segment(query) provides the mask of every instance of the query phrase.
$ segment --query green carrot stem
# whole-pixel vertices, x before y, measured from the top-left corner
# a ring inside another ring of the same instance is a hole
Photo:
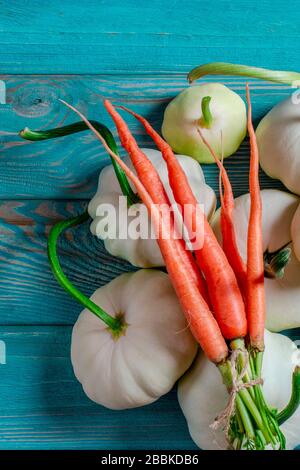
[[[256,353],[255,362],[255,370],[258,377],[261,377],[263,361],[263,357],[264,353],[260,351]]]
[[[263,434],[266,442],[270,442],[271,438],[261,416],[261,410],[257,406],[255,401],[252,397],[248,389],[244,388],[237,393],[235,400],[236,400],[236,405],[238,408],[246,431],[247,424],[249,427],[249,422],[252,423],[251,418],[256,426]],[[229,392],[230,393],[232,386],[232,374],[231,365],[229,361],[225,361],[227,362],[217,365],[223,378],[223,381]],[[239,339],[232,342],[231,345],[236,346],[239,350],[243,343],[243,340]],[[252,424],[253,432],[253,436],[255,436],[253,425]]]
[[[32,130],[27,127],[20,131],[19,135],[24,139],[32,141],[48,140],[76,133],[87,130],[88,126],[83,122],[79,122],[68,125],[51,129],[38,131]],[[123,195],[127,197],[127,201],[129,206],[139,201],[139,197],[133,191],[124,172],[117,162],[113,159],[111,159],[115,173],[121,188]],[[109,129],[102,124],[96,121],[91,121],[92,124],[103,137],[113,152],[118,154],[117,145],[113,136]]]
[[[239,393],[240,398],[242,399],[244,404],[248,410],[251,415],[257,426],[262,432],[263,433],[266,440],[269,441],[269,434],[265,428],[265,426],[262,418],[261,413],[252,397],[247,389],[242,389]]]
[[[265,447],[267,444],[267,443],[262,432],[259,430],[256,431],[256,436],[258,439],[260,443],[260,447],[261,449],[265,449]]]
[[[260,68],[251,66],[221,62],[214,62],[201,65],[190,71],[188,75],[188,80],[190,83],[206,75],[219,75],[242,76],[261,79],[264,80],[278,83],[296,86],[300,87],[300,73],[291,71],[277,71],[264,68]]]
[[[262,389],[261,385],[254,385],[255,396],[255,400],[258,406],[261,411],[261,416],[266,430],[270,437],[270,441],[273,448],[275,449],[278,442],[281,450],[285,448],[285,438],[279,427],[277,420],[274,417],[273,411],[269,408],[265,400]],[[250,364],[253,377],[261,378],[263,359],[264,352],[252,351],[250,355]]]
[[[245,406],[240,396],[238,395],[237,394],[236,401],[236,405],[242,422],[246,433],[246,435],[249,439],[253,439],[254,441],[255,436],[255,432],[252,423],[251,419]]]
[[[240,449],[241,451],[242,443],[242,438],[240,437],[236,437],[233,442],[232,446],[233,450],[239,451]]]
[[[281,425],[293,415],[299,406],[300,402],[300,366],[296,366],[296,367],[293,374],[292,381],[292,391],[289,403],[288,404],[277,416],[277,420],[279,424],[280,425]]]
[[[210,96],[206,96],[202,99],[201,106],[202,112],[202,116],[201,123],[204,127],[209,128],[211,127],[213,121],[213,117],[211,113],[210,106],[211,98]]]
[[[285,439],[279,427],[277,422],[274,418],[273,413],[269,408],[265,401],[261,385],[255,386],[256,398],[257,402],[260,406],[262,419],[265,427],[270,437],[270,441],[273,448],[275,449],[279,442],[280,448],[284,448],[284,443],[283,445]]]
[[[259,385],[249,388],[240,390],[239,394],[244,404],[255,423],[258,429],[264,437],[264,439],[267,443],[271,442],[275,446],[277,441],[274,434],[279,436],[278,438],[280,441],[281,433],[276,429],[274,429],[273,423],[269,415],[269,410],[263,398],[261,387]],[[250,362],[248,370],[243,378],[243,382],[249,382],[261,376],[261,372],[263,353],[255,353],[255,360],[250,356],[249,360]],[[242,353],[245,349],[245,344],[243,339],[236,339],[230,343],[231,350],[241,350],[241,355],[238,356],[237,366],[239,371],[241,371],[245,364],[245,358]]]
[[[230,346],[231,350],[240,350],[246,352],[247,352],[246,348],[245,347],[245,342],[243,338],[239,338],[230,342]],[[243,382],[245,383],[249,383],[252,379],[251,371],[249,365],[244,376],[243,377]],[[239,372],[244,368],[245,362],[245,358],[243,354],[240,354],[238,358],[238,362]],[[255,394],[253,389],[252,387],[248,389],[248,390],[253,400],[255,398]]]
[[[59,283],[70,295],[104,322],[111,331],[113,335],[119,335],[124,326],[120,319],[113,317],[106,312],[78,290],[69,280],[62,270],[57,253],[57,244],[59,237],[64,230],[78,225],[88,220],[89,216],[87,212],[67,220],[61,221],[52,227],[48,239],[48,257],[53,274]]]
[[[244,428],[242,419],[240,413],[239,409],[237,407],[236,411],[236,415],[237,423],[240,434],[243,434]]]

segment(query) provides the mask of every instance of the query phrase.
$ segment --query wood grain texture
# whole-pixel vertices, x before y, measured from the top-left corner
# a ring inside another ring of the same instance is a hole
[[[0,365],[1,381],[0,391],[1,395],[0,406],[0,449],[158,449],[196,449],[189,435],[186,423],[178,405],[175,390],[151,405],[137,409],[121,411],[110,411],[91,402],[84,394],[79,383],[75,380],[69,357],[71,327],[63,326],[7,326],[0,328],[0,340],[5,341],[7,352],[7,365]],[[295,341],[300,339],[300,329],[289,332]]]
[[[47,236],[51,227],[58,221],[82,213],[86,207],[86,201],[69,202],[65,201],[23,201],[0,202],[0,324],[73,324],[82,308],[67,294],[58,285],[51,272],[47,256]],[[105,250],[102,242],[89,232],[89,222],[79,227],[67,231],[61,239],[58,250],[63,268],[68,276],[85,294],[90,295],[99,287],[105,284],[122,272],[128,272],[134,268],[124,261],[112,257]]]
[[[152,405],[133,410],[111,411],[95,404],[86,397],[74,376],[69,356],[71,331],[71,327],[56,326],[48,327],[21,326],[15,327],[0,327],[0,340],[5,341],[7,352],[7,365],[0,365],[1,382],[0,389],[0,449],[150,449],[194,449],[195,447],[189,436],[186,424],[178,405],[175,390]]]
[[[279,0],[262,0],[258,2],[223,0],[208,2],[197,0],[190,2],[186,0],[153,1],[117,0],[89,0],[83,3],[79,0],[53,1],[41,4],[38,0],[1,0],[0,53],[0,72],[5,73],[97,73],[135,73],[187,72],[189,68],[210,61],[229,61],[253,65],[275,67],[279,64],[288,69],[298,68],[299,56],[295,53],[300,25],[300,18],[296,13],[299,6],[298,0],[289,0],[283,3]]]
[[[0,80],[4,80],[7,88],[7,104],[0,104],[0,323],[0,339],[7,345],[7,364],[0,367],[0,449],[195,449],[173,391],[153,405],[132,411],[112,412],[95,405],[87,399],[73,376],[69,355],[71,327],[81,308],[59,288],[49,269],[46,253],[46,238],[50,227],[58,220],[80,213],[95,192],[99,171],[109,160],[96,140],[88,133],[44,143],[27,143],[18,138],[17,132],[26,125],[37,129],[57,126],[75,121],[75,117],[59,103],[58,98],[63,98],[76,105],[90,117],[112,126],[101,105],[103,97],[129,105],[150,119],[159,130],[164,108],[170,99],[186,86],[186,73],[197,64],[213,61],[228,61],[284,69],[299,69],[300,55],[298,44],[300,21],[298,0],[262,0],[258,2],[221,0],[211,2],[176,0],[167,1],[73,0],[42,2],[35,0],[0,0]],[[129,265],[106,254],[101,242],[91,236],[86,223],[82,228],[70,231],[62,240],[59,251],[64,269],[77,286],[88,294],[120,273],[130,269]],[[279,100],[292,93],[290,88],[251,80],[255,122]],[[249,147],[245,141],[237,155],[225,161],[237,195],[248,191],[247,175]],[[209,77],[206,81],[221,81],[244,96],[245,79]],[[129,118],[129,124],[141,145],[153,146],[138,125]],[[208,183],[217,188],[217,169],[207,165],[204,169]],[[262,187],[281,187],[278,183],[261,174]],[[300,331],[290,333],[300,339]]]
[[[164,110],[169,100],[187,86],[186,78],[183,74],[171,79],[167,76],[135,78],[131,77],[72,77],[62,76],[48,77],[0,76],[7,84],[7,105],[0,106],[0,199],[16,199],[20,198],[33,199],[77,199],[90,198],[95,192],[100,168],[111,162],[101,145],[89,131],[55,140],[40,142],[25,142],[16,134],[26,126],[36,129],[45,129],[76,121],[76,115],[62,105],[57,99],[62,98],[74,104],[91,118],[98,120],[108,125],[116,135],[113,125],[102,105],[104,97],[110,98],[114,103],[123,103],[149,118],[156,129],[160,129]],[[262,83],[252,79],[251,83],[254,117],[256,122],[276,103],[291,93],[291,87]],[[233,183],[236,196],[248,191],[248,164],[249,146],[247,140],[234,156],[225,161]],[[135,121],[127,116],[127,120],[140,145],[153,148],[153,144]],[[245,98],[245,79],[215,77],[213,81],[222,81]],[[203,165],[208,184],[218,188],[218,171],[215,165]],[[276,187],[277,183],[262,175],[261,182],[263,188]]]

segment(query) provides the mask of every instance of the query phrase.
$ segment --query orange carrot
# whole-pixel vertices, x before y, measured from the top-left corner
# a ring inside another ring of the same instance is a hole
[[[195,251],[197,262],[205,277],[207,284],[213,310],[224,337],[229,340],[245,336],[247,332],[247,324],[244,304],[237,280],[224,252],[218,242],[205,216],[203,215],[204,226],[204,243],[202,248]],[[190,220],[185,221],[189,234],[195,233],[195,229],[200,231],[203,227],[199,227],[199,206],[190,186],[186,176],[174,154],[171,148],[159,135],[151,126],[148,121],[141,116],[126,108],[121,108],[136,117],[142,124],[147,132],[153,139],[163,156],[167,164],[170,184],[176,201],[181,209],[186,205],[190,205],[193,209]]]
[[[131,134],[126,123],[116,111],[112,104],[108,100],[104,100],[104,105],[116,124],[121,143],[129,154],[140,180],[144,185],[149,193],[155,204],[164,205],[170,205],[170,202],[164,188],[159,175],[152,163],[144,153],[142,152],[133,136]],[[182,261],[190,271],[190,273],[196,281],[201,294],[209,304],[209,297],[207,292],[207,288],[202,275],[197,266],[191,252],[187,248],[184,240],[180,238],[178,245],[182,258]],[[174,221],[170,220],[172,228],[174,231]]]
[[[167,224],[165,224],[162,215],[144,186],[137,177],[126,165],[119,156],[112,152],[103,138],[86,118],[75,108],[67,103],[62,101],[67,106],[79,115],[81,118],[100,140],[107,151],[119,164],[127,176],[135,186],[140,197],[146,206],[151,216],[158,234],[158,242],[168,270],[170,278],[172,282],[192,332],[198,342],[209,359],[217,364],[221,363],[227,358],[228,352],[227,346],[216,321],[199,291],[195,283],[191,280],[189,272],[186,267],[182,262],[178,249],[178,244],[176,239],[172,238],[172,232]]]
[[[247,122],[250,141],[250,164],[249,181],[250,203],[250,212],[248,229],[247,250],[247,315],[249,327],[249,334],[251,346],[258,351],[264,351],[265,303],[264,278],[263,244],[262,233],[262,205],[260,193],[259,176],[259,156],[256,137],[252,122],[252,108],[248,83],[246,89],[248,108],[248,117]]]
[[[222,181],[224,188],[224,196],[221,189],[220,191],[221,209],[221,227],[223,244],[223,248],[229,262],[235,274],[241,291],[244,296],[246,296],[246,286],[247,268],[239,252],[237,245],[233,220],[234,202],[234,198],[231,184],[226,170],[222,162],[218,158],[214,150],[204,136],[200,128],[199,127],[198,132],[203,142],[210,152],[219,168]]]

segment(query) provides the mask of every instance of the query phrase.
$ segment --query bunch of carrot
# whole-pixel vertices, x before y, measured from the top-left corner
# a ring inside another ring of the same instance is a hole
[[[118,155],[111,150],[101,135],[87,119],[75,108],[64,102],[70,108],[77,113],[86,124],[97,136],[110,155],[121,167],[130,181],[134,184],[139,196],[146,206],[156,230],[157,240],[171,280],[189,325],[193,334],[208,358],[218,366],[229,392],[234,400],[234,411],[229,413],[226,428],[228,440],[232,447],[239,448],[263,449],[269,444],[276,448],[284,448],[284,439],[274,415],[265,402],[261,387],[261,369],[264,346],[265,305],[264,294],[264,270],[261,221],[262,212],[258,174],[258,152],[252,123],[250,93],[247,85],[248,119],[248,128],[251,147],[250,170],[250,194],[251,204],[248,233],[247,264],[242,261],[236,245],[233,221],[234,198],[230,182],[222,163],[218,159],[200,132],[200,136],[211,152],[219,166],[224,189],[221,193],[221,222],[223,241],[223,248],[218,242],[204,214],[198,218],[199,206],[184,172],[170,147],[143,117],[126,108],[121,107],[139,120],[160,151],[167,165],[169,180],[177,205],[183,211],[187,203],[191,209],[189,220],[184,220],[190,240],[195,232],[204,230],[204,244],[192,253],[188,248],[185,241],[177,238],[174,220],[170,223],[161,207],[169,207],[170,203],[158,173],[147,157],[141,150],[122,117],[108,100],[103,103],[116,125],[121,143],[129,155],[136,171],[136,175],[127,167]],[[243,384],[234,383],[232,366],[239,372],[244,371],[241,377]],[[231,350],[241,350],[234,365],[231,360]]]

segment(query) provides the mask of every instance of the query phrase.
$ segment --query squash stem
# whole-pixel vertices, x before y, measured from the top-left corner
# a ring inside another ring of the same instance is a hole
[[[114,337],[118,337],[126,327],[120,318],[114,318],[106,312],[82,293],[72,284],[63,271],[60,264],[57,252],[57,244],[59,237],[64,230],[78,225],[88,220],[89,216],[87,212],[67,220],[61,221],[54,225],[51,230],[48,239],[48,257],[52,271],[59,284],[74,298],[86,308],[88,309],[106,324]]]
[[[288,246],[292,242],[288,242],[288,243],[276,251],[271,253],[267,250],[265,251],[264,256],[264,274],[266,278],[275,279],[275,278],[279,279],[283,277],[286,267],[289,263],[291,259],[292,249]]]
[[[300,73],[291,71],[277,71],[264,68],[260,68],[251,66],[221,62],[214,62],[201,65],[191,70],[188,75],[188,81],[191,83],[196,80],[207,75],[219,75],[242,76],[256,78],[263,80],[300,87]]]
[[[47,140],[72,134],[87,130],[88,126],[83,122],[77,122],[72,124],[56,128],[45,130],[35,131],[26,127],[18,133],[25,140],[36,141]],[[111,159],[117,179],[123,194],[127,199],[128,207],[140,201],[138,195],[134,193],[124,172],[117,162],[113,159]],[[117,146],[114,137],[108,128],[102,124],[96,121],[90,121],[97,131],[102,135],[113,152],[118,154]]]
[[[280,426],[282,424],[292,416],[296,411],[300,404],[300,366],[296,366],[296,367],[293,374],[292,383],[292,392],[290,400],[288,404],[277,416],[277,420]]]
[[[210,108],[211,97],[209,96],[205,96],[202,100],[201,105],[202,113],[202,117],[200,125],[201,125],[207,128],[211,128],[213,120],[213,119]]]

